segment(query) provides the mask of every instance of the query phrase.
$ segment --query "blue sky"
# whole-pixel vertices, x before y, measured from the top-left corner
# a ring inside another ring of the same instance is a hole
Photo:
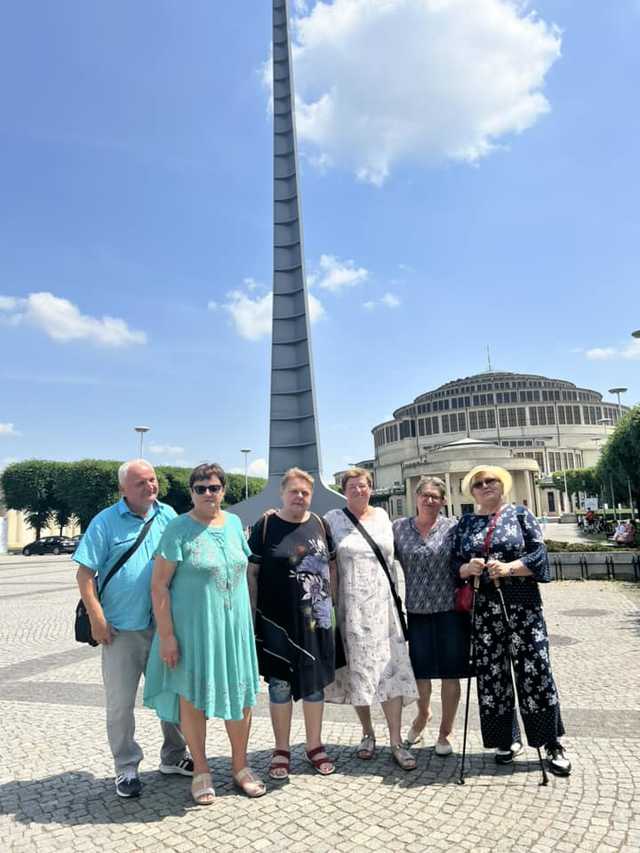
[[[316,319],[312,327],[324,476],[372,453],[371,427],[420,393],[485,368],[488,344],[495,368],[564,378],[604,393],[616,384],[629,387],[624,402],[638,403],[640,348],[629,333],[640,326],[640,169],[638,152],[639,0],[544,0],[535,4],[488,0],[332,0],[296,4],[296,72],[306,259]],[[189,465],[211,458],[231,469],[243,467],[241,448],[250,447],[256,473],[267,455],[271,249],[271,125],[264,76],[271,38],[271,4],[110,0],[103,4],[60,0],[6,5],[0,29],[0,464],[22,458],[124,458],[136,454],[135,424],[150,425],[147,456],[157,462]]]

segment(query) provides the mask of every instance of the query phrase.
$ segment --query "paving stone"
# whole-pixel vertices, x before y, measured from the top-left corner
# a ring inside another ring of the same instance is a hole
[[[124,853],[255,850],[264,853],[327,853],[383,850],[409,853],[466,850],[482,853],[542,853],[637,852],[640,848],[640,667],[637,651],[640,632],[640,588],[620,583],[558,583],[542,588],[550,633],[572,637],[576,644],[551,646],[554,671],[560,688],[567,746],[576,770],[568,780],[551,777],[549,787],[541,788],[535,751],[530,749],[509,768],[498,768],[480,740],[475,697],[471,700],[466,785],[458,786],[459,756],[442,761],[433,756],[433,733],[415,753],[419,767],[408,775],[391,763],[381,708],[373,708],[379,748],[373,762],[359,762],[353,755],[362,734],[351,707],[326,706],[323,735],[338,769],[328,780],[312,772],[303,762],[304,726],[299,707],[294,710],[292,772],[287,785],[268,784],[268,796],[252,802],[236,792],[231,783],[228,741],[219,720],[209,724],[208,747],[218,798],[208,810],[196,807],[190,802],[188,780],[159,775],[157,768],[161,732],[155,715],[141,707],[137,712],[137,735],[147,755],[140,770],[146,787],[139,801],[121,801],[114,795],[112,762],[106,744],[99,652],[73,642],[70,616],[77,600],[71,562],[65,558],[3,562],[0,557],[0,767],[0,835],[5,853],[52,853],[59,850],[87,853]],[[249,757],[253,767],[265,777],[273,745],[264,691],[255,710]],[[53,588],[31,598],[35,578]],[[434,695],[435,724],[441,708]],[[459,747],[461,718],[454,739]],[[601,616],[578,615],[598,610]]]

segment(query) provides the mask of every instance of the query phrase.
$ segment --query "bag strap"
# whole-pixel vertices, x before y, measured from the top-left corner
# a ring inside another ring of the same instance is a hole
[[[328,533],[327,524],[325,520],[315,513],[310,512],[310,516],[314,518],[317,522],[323,532],[325,541],[326,546],[328,551]]]
[[[405,640],[408,639],[408,631],[401,601],[396,589],[388,567],[380,548],[364,527],[351,511],[344,507],[342,507],[343,512],[370,546],[384,571],[390,587],[392,596],[398,615]]]
[[[485,560],[488,558],[491,544],[500,514],[502,510],[501,509],[491,517],[483,544],[483,549]]]
[[[98,592],[98,599],[99,601],[107,585],[112,578],[130,558],[141,545],[158,513],[155,513],[149,520],[145,522],[137,538],[133,544],[116,562],[112,567],[101,586]]]

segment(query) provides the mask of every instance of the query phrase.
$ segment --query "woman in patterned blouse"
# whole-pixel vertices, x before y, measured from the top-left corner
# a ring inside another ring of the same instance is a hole
[[[441,679],[442,718],[434,750],[443,758],[452,753],[450,738],[460,697],[460,678],[467,676],[468,664],[469,620],[467,615],[454,612],[454,599],[456,580],[451,570],[451,553],[456,522],[441,514],[445,499],[445,484],[440,478],[422,476],[416,488],[417,513],[415,517],[398,519],[393,525],[396,556],[403,568],[405,579],[405,602],[408,615],[409,653],[419,692],[418,711],[405,740],[409,746],[421,741],[423,729],[432,717],[430,703],[433,679]]]
[[[564,734],[557,691],[550,666],[548,637],[538,584],[551,581],[548,559],[540,526],[531,512],[525,507],[505,504],[505,496],[511,491],[512,481],[510,474],[503,468],[479,466],[472,469],[463,482],[463,491],[474,498],[478,507],[476,513],[463,516],[458,525],[455,537],[453,565],[462,580],[480,577],[480,586],[476,595],[474,629],[474,659],[476,670],[481,729],[484,747],[496,747],[495,761],[499,764],[509,764],[522,749],[521,735],[515,711],[515,698],[511,671],[513,667],[521,715],[529,745],[535,748],[545,747],[547,767],[556,775],[569,776],[572,766],[558,739]],[[508,622],[504,617],[499,591],[503,596]]]

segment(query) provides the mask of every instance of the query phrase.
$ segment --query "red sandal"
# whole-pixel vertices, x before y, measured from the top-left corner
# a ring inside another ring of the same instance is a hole
[[[279,749],[273,750],[271,763],[268,772],[269,777],[276,781],[282,781],[287,779],[289,775],[290,757],[290,751]],[[276,761],[277,757],[281,760]]]
[[[335,770],[335,766],[332,760],[328,756],[324,747],[321,745],[305,753],[307,759],[313,766],[320,775],[331,775]],[[324,766],[329,768],[327,769],[320,769]],[[321,753],[324,757],[318,757]]]

